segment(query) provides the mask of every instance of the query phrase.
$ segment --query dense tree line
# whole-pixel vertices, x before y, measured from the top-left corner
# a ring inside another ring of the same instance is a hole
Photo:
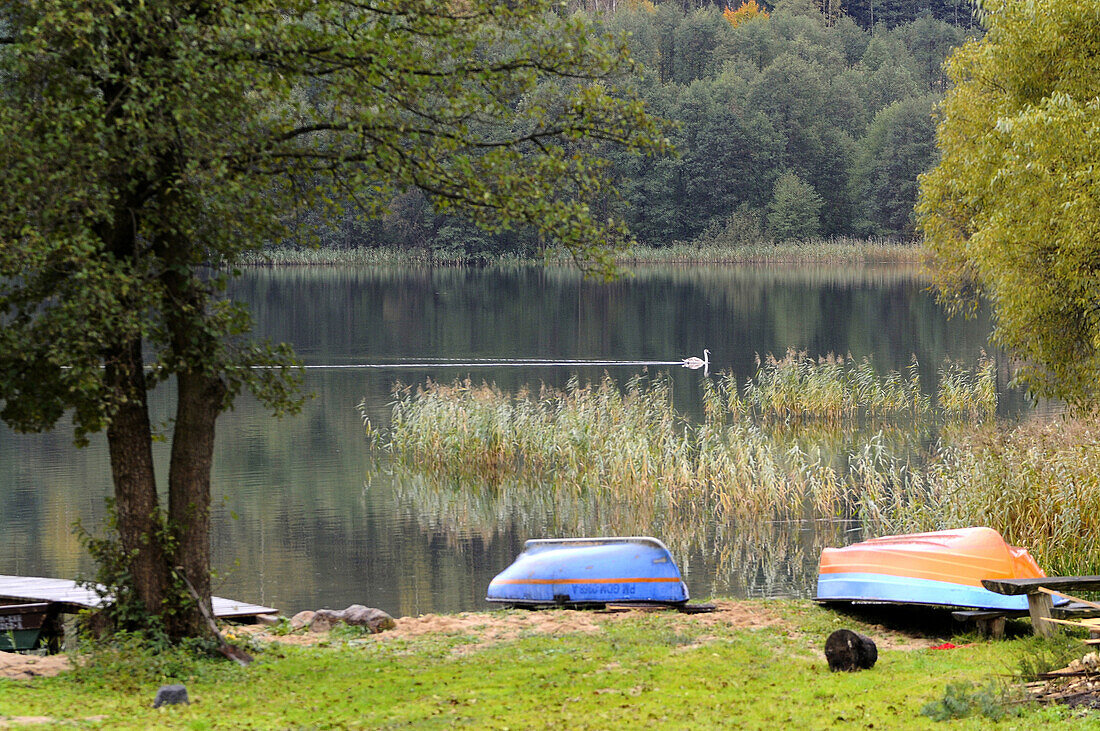
[[[879,25],[887,30],[914,20],[926,14],[959,27],[968,28],[976,26],[973,0],[812,0],[829,22],[844,13],[866,30]],[[569,5],[570,10],[592,12],[613,12],[630,4],[630,0],[572,0]],[[685,12],[711,7],[723,10],[731,5],[736,7],[741,0],[664,0],[673,3]],[[766,11],[771,11],[777,3],[760,0],[760,4]]]
[[[638,68],[632,82],[653,113],[674,123],[669,133],[678,155],[639,158],[608,150],[612,164],[607,172],[620,195],[603,201],[604,213],[625,217],[637,239],[652,246],[722,234],[729,240],[747,237],[781,239],[818,236],[911,237],[918,175],[934,165],[932,109],[948,84],[941,67],[947,54],[964,40],[966,29],[939,18],[950,3],[926,4],[918,15],[916,3],[876,3],[876,18],[899,18],[911,11],[916,17],[889,27],[884,24],[869,30],[843,11],[829,14],[831,3],[812,0],[781,0],[769,10],[747,14],[711,5],[686,9],[681,2],[620,1],[613,12],[604,7],[598,15],[608,32],[627,33]],[[537,248],[538,239],[523,234],[487,235],[469,224],[435,214],[422,195],[412,191],[392,198],[388,216],[364,225],[349,218],[344,226],[331,232],[328,244],[340,246],[371,244],[489,252]]]

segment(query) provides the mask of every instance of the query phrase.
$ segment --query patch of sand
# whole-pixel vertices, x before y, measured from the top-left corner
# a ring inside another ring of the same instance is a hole
[[[659,613],[667,617],[673,627],[710,629],[725,628],[754,630],[772,627],[784,629],[792,636],[801,635],[799,628],[770,610],[763,602],[716,601],[714,612],[695,614],[678,613],[665,608],[614,607],[604,610],[578,610],[562,609],[523,611],[467,612],[450,615],[429,614],[395,619],[395,629],[373,636],[377,642],[434,635],[468,638],[453,651],[460,654],[491,644],[534,634],[597,633],[606,625],[649,613]],[[267,626],[234,627],[233,634],[252,637],[259,641],[305,646],[316,645],[330,640],[327,633],[314,633],[304,630],[285,635],[273,634]],[[870,634],[880,649],[916,650],[928,648],[943,641],[938,639],[915,636],[876,625]],[[815,638],[810,647],[823,657],[824,638]],[[712,641],[712,636],[705,634],[698,638],[699,642]]]
[[[57,675],[71,667],[69,659],[66,655],[35,656],[0,651],[0,678],[17,679],[28,679],[36,677],[44,677]]]
[[[605,610],[570,610],[465,612],[451,615],[430,614],[395,619],[396,627],[373,637],[378,641],[389,641],[433,635],[463,637],[454,652],[459,653],[471,652],[479,647],[535,634],[597,633],[606,625],[649,613],[659,613],[667,617],[673,628],[726,628],[751,630],[772,627],[786,630],[792,636],[801,635],[800,629],[789,621],[781,618],[761,602],[715,601],[715,611],[701,614],[685,614],[662,608],[613,607]],[[34,656],[0,652],[0,678],[25,679],[55,675],[70,668],[70,659],[66,655]],[[268,626],[258,625],[230,627],[225,633],[230,642],[247,637],[263,642],[308,646],[330,641],[328,633],[316,633],[304,630],[284,635],[274,634]],[[940,643],[941,639],[913,635],[877,625],[866,631],[880,650],[924,650]],[[824,638],[806,637],[808,650],[823,657]],[[696,642],[712,641],[713,637],[704,633]]]

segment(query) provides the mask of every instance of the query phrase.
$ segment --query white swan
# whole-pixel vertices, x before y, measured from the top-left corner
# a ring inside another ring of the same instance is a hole
[[[704,349],[704,358],[701,359],[694,356],[683,359],[682,364],[683,367],[694,369],[703,368],[709,369],[709,349]]]

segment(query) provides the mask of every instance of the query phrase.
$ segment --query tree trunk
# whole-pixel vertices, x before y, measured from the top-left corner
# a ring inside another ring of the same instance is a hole
[[[141,342],[137,339],[107,354],[106,378],[113,398],[117,399],[117,406],[107,429],[110,461],[115,492],[115,505],[118,531],[122,549],[131,556],[129,568],[135,593],[150,615],[160,615],[166,595],[168,575],[162,545],[158,538],[160,524],[159,509],[151,444],[152,434],[147,408],[146,385],[141,352]]]
[[[169,479],[169,521],[176,539],[174,564],[181,568],[203,603],[210,609],[210,480],[215,440],[215,422],[222,410],[226,392],[225,384],[218,378],[186,371],[178,375],[177,413],[173,435]],[[182,613],[175,621],[169,632],[176,637],[200,635],[206,631],[206,624],[200,609],[196,607],[193,611]]]

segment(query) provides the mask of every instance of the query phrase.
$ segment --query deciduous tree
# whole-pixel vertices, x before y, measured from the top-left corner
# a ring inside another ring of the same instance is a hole
[[[772,198],[767,209],[768,231],[778,240],[808,238],[819,234],[821,229],[820,214],[823,204],[823,199],[810,184],[801,179],[798,175],[788,172],[780,177],[776,182]]]
[[[210,476],[216,421],[243,388],[278,410],[294,409],[298,379],[293,358],[285,347],[250,343],[248,314],[219,294],[241,253],[285,236],[298,223],[341,213],[334,201],[353,201],[363,216],[379,216],[395,191],[419,187],[443,213],[461,213],[489,231],[528,225],[571,248],[581,262],[605,270],[604,242],[623,239],[622,223],[592,216],[587,201],[605,193],[598,163],[585,142],[616,143],[650,151],[664,145],[659,130],[637,102],[617,96],[609,82],[631,66],[624,46],[594,32],[581,18],[555,16],[552,2],[288,0],[8,0],[0,3],[0,139],[0,417],[19,430],[48,430],[69,411],[79,440],[106,430],[124,569],[138,600],[176,637],[202,631],[198,610],[178,607],[178,586],[186,578],[208,602]],[[177,390],[165,510],[158,499],[147,391],[171,378]]]
[[[954,85],[943,104],[936,138],[943,158],[935,169],[922,178],[919,211],[940,299],[954,311],[971,311],[983,296],[994,306],[994,340],[1024,361],[1018,377],[1035,395],[1061,397],[1080,409],[1094,405],[1100,393],[1100,135],[1100,103],[1096,94],[1100,76],[1100,19],[1095,2],[1084,0],[1038,0],[1026,3],[991,0],[982,4],[988,31],[983,40],[966,42],[951,58],[947,68]]]

